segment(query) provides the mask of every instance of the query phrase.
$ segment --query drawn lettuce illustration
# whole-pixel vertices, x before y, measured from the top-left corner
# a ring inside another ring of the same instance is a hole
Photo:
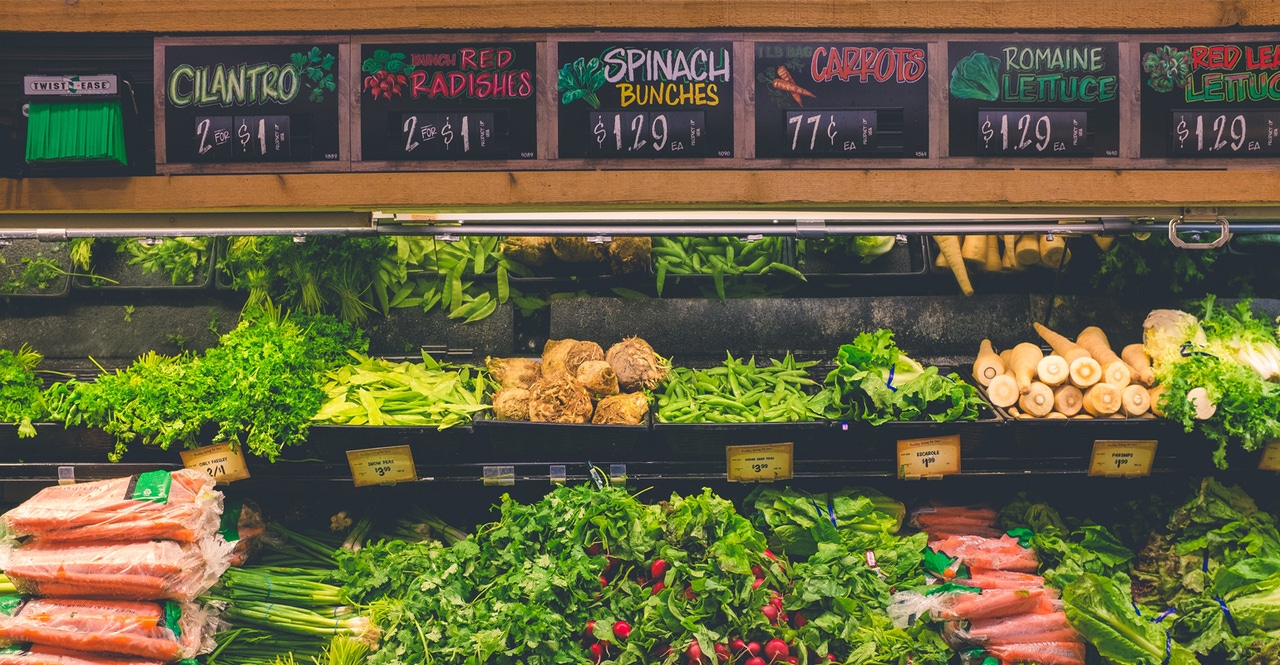
[[[1188,51],[1180,51],[1174,46],[1160,46],[1153,52],[1145,53],[1142,61],[1144,71],[1151,75],[1147,83],[1155,90],[1162,93],[1171,92],[1175,87],[1185,87],[1190,79],[1191,71],[1191,59]]]
[[[576,100],[581,99],[585,101],[593,108],[599,108],[600,103],[596,93],[605,83],[605,76],[599,58],[593,58],[588,62],[583,58],[579,58],[575,61],[564,65],[558,74],[558,91],[562,93],[562,104],[569,104]]]
[[[999,98],[998,72],[999,60],[981,52],[974,52],[959,61],[953,70],[950,82],[950,92],[956,98],[992,101]]]

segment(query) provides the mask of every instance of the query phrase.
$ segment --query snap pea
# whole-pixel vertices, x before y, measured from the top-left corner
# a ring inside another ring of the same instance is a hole
[[[699,237],[654,238],[652,254],[657,280],[657,292],[661,296],[667,277],[700,274],[713,276],[716,295],[724,300],[726,277],[750,274],[764,274],[774,272],[783,272],[803,280],[803,275],[783,262],[784,243],[781,237],[772,236],[754,240],[748,240],[727,236]]]
[[[726,360],[718,366],[707,369],[673,368],[658,398],[657,420],[662,423],[709,423],[782,422],[812,421],[820,419],[831,398],[826,390],[810,395],[810,387],[819,385],[808,376],[808,369],[817,363],[799,362],[790,353],[782,360],[771,360],[764,367],[757,367],[754,358],[738,359],[727,353]]]

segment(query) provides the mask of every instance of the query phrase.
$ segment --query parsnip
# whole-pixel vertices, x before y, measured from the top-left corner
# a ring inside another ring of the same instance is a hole
[[[984,339],[981,343],[979,351],[973,367],[973,375],[976,381],[984,387],[989,386],[992,380],[1006,372],[1006,368],[1002,360],[995,352],[989,339]]]
[[[1038,323],[1032,323],[1035,330],[1053,349],[1056,354],[1062,356],[1069,364],[1070,381],[1079,388],[1084,389],[1093,385],[1101,379],[1102,373],[1100,364],[1092,358],[1087,350],[1063,336]]]
[[[1055,355],[1047,355],[1038,363],[1037,370],[1037,375],[1040,381],[1052,387],[1060,386],[1069,379],[1069,365],[1062,357]]]
[[[987,387],[987,393],[989,398],[994,405],[1004,408],[1010,407],[1017,403],[1021,393],[1013,376],[1009,374],[1003,374],[994,378]]]
[[[1154,384],[1155,379],[1150,360],[1141,343],[1127,345],[1121,352],[1121,359],[1131,367],[1133,378],[1144,385],[1150,387]]]
[[[1099,363],[1091,357],[1081,357],[1072,362],[1070,366],[1070,382],[1083,390],[1097,384],[1102,378],[1102,369]]]
[[[1046,419],[1057,419],[1059,420],[1064,419],[1068,419],[1068,416],[1056,411],[1054,411],[1045,416]]]
[[[1082,407],[1083,393],[1076,387],[1068,384],[1061,386],[1054,390],[1054,396],[1055,410],[1067,416],[1073,416],[1079,413]]]
[[[1066,249],[1066,245],[1064,236],[1060,234],[1043,234],[1038,237],[1038,248],[1040,256],[1040,261],[1043,265],[1054,268],[1058,267],[1062,260]]]
[[[1129,416],[1139,416],[1147,412],[1151,406],[1151,401],[1147,389],[1139,385],[1135,384],[1125,387],[1122,391],[1122,408],[1124,413]]]
[[[1054,395],[1052,389],[1040,382],[1033,382],[1030,386],[1028,392],[1019,399],[1019,406],[1022,411],[1036,417],[1045,417],[1054,409]]]
[[[946,261],[964,295],[969,296],[973,295],[974,291],[970,281],[961,251],[960,242],[958,236],[937,235],[933,236],[939,247],[940,253],[946,257]]]
[[[1095,417],[1108,416],[1118,412],[1122,405],[1122,396],[1120,391],[1112,385],[1104,383],[1097,383],[1084,392],[1082,403],[1084,410]]]
[[[962,256],[966,264],[966,268],[973,271],[979,271],[983,270],[986,262],[987,248],[987,236],[970,234],[972,235],[965,235],[962,242]]]
[[[1002,235],[1003,243],[1003,248],[1001,264],[1003,269],[1010,270],[1020,270],[1023,268],[1017,263],[1016,256],[1016,249],[1017,235]]]
[[[1026,342],[1016,345],[1012,351],[1010,361],[1006,364],[1007,368],[1013,375],[1017,383],[1020,394],[1025,395],[1030,391],[1030,385],[1034,381],[1037,367],[1039,362],[1043,357],[1043,353],[1038,346]]]
[[[1104,331],[1094,325],[1084,329],[1077,338],[1077,344],[1088,351],[1091,356],[1102,366],[1102,380],[1122,390],[1132,382],[1132,373],[1127,363],[1113,352]]]
[[[1167,391],[1167,387],[1162,385],[1157,385],[1148,389],[1149,402],[1152,413],[1160,417],[1164,417],[1164,411],[1160,407],[1160,400],[1163,394]]]
[[[1040,260],[1039,242],[1035,234],[1019,236],[1015,246],[1015,255],[1018,266],[1027,267],[1038,265]]]
[[[1103,252],[1109,251],[1115,241],[1115,236],[1105,236],[1097,234],[1093,234],[1092,237],[1095,243],[1099,248]]]
[[[987,236],[987,250],[984,270],[988,272],[998,273],[1002,269],[1000,249],[999,248],[999,237],[995,235]]]

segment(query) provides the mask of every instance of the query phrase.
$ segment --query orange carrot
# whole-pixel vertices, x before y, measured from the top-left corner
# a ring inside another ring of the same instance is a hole
[[[777,78],[773,80],[771,85],[776,89],[786,92],[800,95],[811,98],[816,98],[816,95],[792,82],[786,81],[781,78]]]

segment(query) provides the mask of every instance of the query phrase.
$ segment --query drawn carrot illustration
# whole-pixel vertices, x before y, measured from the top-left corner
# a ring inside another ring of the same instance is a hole
[[[812,98],[817,98],[813,93],[799,86],[784,65],[777,68],[777,78],[773,79],[772,86],[781,91],[789,93],[799,106],[803,106],[803,101],[802,96]]]

